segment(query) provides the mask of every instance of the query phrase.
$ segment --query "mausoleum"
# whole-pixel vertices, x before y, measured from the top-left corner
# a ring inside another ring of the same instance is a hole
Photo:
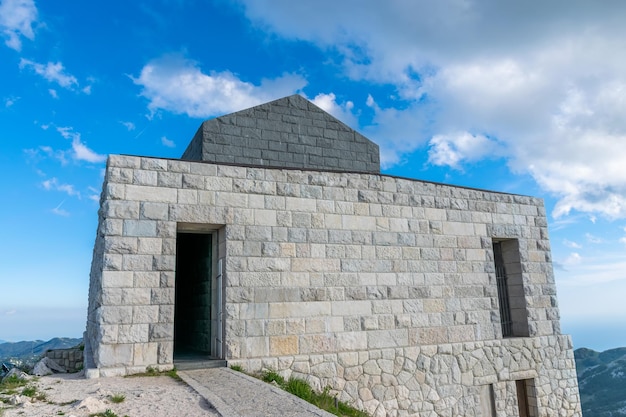
[[[295,95],[203,122],[181,159],[110,155],[107,162],[91,271],[85,353],[87,377],[126,375],[145,371],[148,366],[165,371],[174,367],[239,365],[249,372],[270,368],[284,375],[306,379],[320,390],[328,386],[340,398],[376,416],[582,416],[571,339],[561,333],[545,211],[542,200],[532,197],[447,185],[380,174],[378,146],[299,95]]]

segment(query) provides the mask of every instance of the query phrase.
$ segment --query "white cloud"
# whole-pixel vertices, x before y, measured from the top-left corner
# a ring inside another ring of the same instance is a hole
[[[9,98],[5,98],[4,103],[5,101],[5,107],[8,108],[12,107],[20,98],[21,97],[7,97]]]
[[[329,113],[349,126],[356,127],[358,124],[355,116],[353,112],[354,108],[354,103],[351,101],[346,101],[342,103],[338,103],[334,93],[325,94],[321,92],[310,101],[325,111]]]
[[[476,135],[466,132],[459,132],[459,133],[448,135],[435,135],[429,142],[428,160],[430,164],[441,166],[448,166],[455,169],[461,169],[462,162],[475,162],[481,159],[495,156],[502,153],[498,143],[480,134]]]
[[[55,83],[64,88],[71,89],[78,86],[78,81],[73,75],[66,73],[65,69],[62,63],[58,62],[54,63],[50,62],[43,64],[22,58],[19,65],[21,69],[26,68],[30,68],[37,74],[41,76],[49,82]]]
[[[575,252],[572,252],[568,257],[564,259],[561,263],[563,265],[567,268],[568,267],[577,265],[581,263],[582,262],[582,258],[580,254]]]
[[[0,29],[6,38],[5,43],[7,46],[19,52],[22,46],[21,36],[34,41],[35,35],[32,26],[37,20],[38,11],[33,0],[2,0],[0,3]]]
[[[585,237],[589,243],[596,244],[600,244],[605,242],[604,239],[601,238],[596,236],[586,232]]]
[[[179,114],[186,114],[191,117],[203,118],[236,111],[297,92],[307,83],[299,75],[287,74],[272,80],[265,79],[258,85],[240,80],[237,76],[229,72],[212,72],[208,74],[203,73],[196,62],[177,56],[166,56],[150,62],[143,67],[139,76],[133,79],[134,83],[142,87],[141,95],[149,100],[148,107],[152,115],[159,110],[164,110]]]
[[[59,205],[52,209],[51,210],[52,213],[59,216],[64,217],[69,217],[70,213],[60,207],[63,205],[64,201],[59,204]]]
[[[287,0],[240,0],[249,19],[265,29],[287,38],[309,41],[330,52],[329,56],[342,66],[350,78],[395,86],[398,102],[376,107],[373,123],[360,129],[380,144],[383,165],[402,163],[405,154],[425,147],[431,139],[431,161],[457,168],[489,154],[460,149],[457,132],[471,132],[474,137],[497,140],[512,172],[530,175],[544,191],[555,196],[559,200],[552,214],[557,217],[571,215],[574,211],[601,215],[610,219],[626,218],[626,55],[618,53],[626,48],[625,2],[594,2],[557,0],[548,3],[533,1],[522,6],[491,0],[476,2],[445,0],[433,3],[425,0],[380,2],[373,0],[298,2]]]
[[[86,144],[82,142],[79,138],[74,138],[72,141],[73,158],[80,161],[84,161],[92,163],[100,163],[106,161],[106,156],[95,152],[89,148],[88,148]]]
[[[171,140],[164,136],[162,138],[161,136],[161,141],[162,145],[170,148],[174,148],[176,146],[174,142],[174,141]]]
[[[567,239],[563,239],[563,243],[566,247],[576,249],[581,249],[582,247],[583,246],[577,243],[578,242],[571,241]]]
[[[92,163],[98,163],[106,161],[106,155],[99,154],[87,147],[87,146],[81,139],[80,133],[74,131],[73,127],[63,127],[57,126],[56,129],[64,138],[72,141],[71,148],[69,152],[70,156],[77,161],[84,161]]]
[[[80,193],[77,191],[73,185],[69,184],[60,183],[56,177],[42,181],[41,185],[42,185],[45,190],[50,191],[58,191],[63,192],[69,195],[69,196],[73,196],[80,197]]]
[[[58,94],[56,90],[54,89],[48,89],[48,91],[51,96],[52,97],[56,99],[58,99]]]
[[[120,123],[129,131],[132,131],[136,129],[136,127],[134,123],[130,122],[125,122],[121,121]]]

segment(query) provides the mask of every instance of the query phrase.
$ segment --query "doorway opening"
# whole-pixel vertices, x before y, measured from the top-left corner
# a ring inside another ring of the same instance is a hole
[[[222,303],[221,262],[218,258],[217,232],[198,232],[179,231],[177,235],[176,250],[175,303],[174,314],[174,361],[204,361],[222,358],[222,319]]]

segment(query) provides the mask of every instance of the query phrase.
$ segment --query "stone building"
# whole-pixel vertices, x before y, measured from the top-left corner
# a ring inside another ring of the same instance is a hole
[[[235,363],[252,372],[269,367],[286,376],[304,378],[320,389],[329,386],[338,397],[377,416],[581,416],[571,337],[561,334],[545,212],[541,199],[381,175],[378,146],[300,96],[296,95],[204,122],[181,159],[110,155],[106,169],[90,281],[86,347],[86,372],[89,377],[133,374],[150,367],[165,370],[194,359],[196,365]]]

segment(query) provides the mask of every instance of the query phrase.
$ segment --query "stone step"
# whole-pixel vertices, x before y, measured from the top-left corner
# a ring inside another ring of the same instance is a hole
[[[208,359],[204,360],[194,359],[184,359],[182,360],[174,360],[174,365],[177,370],[189,370],[204,369],[226,367],[227,365],[226,360],[216,359]]]

